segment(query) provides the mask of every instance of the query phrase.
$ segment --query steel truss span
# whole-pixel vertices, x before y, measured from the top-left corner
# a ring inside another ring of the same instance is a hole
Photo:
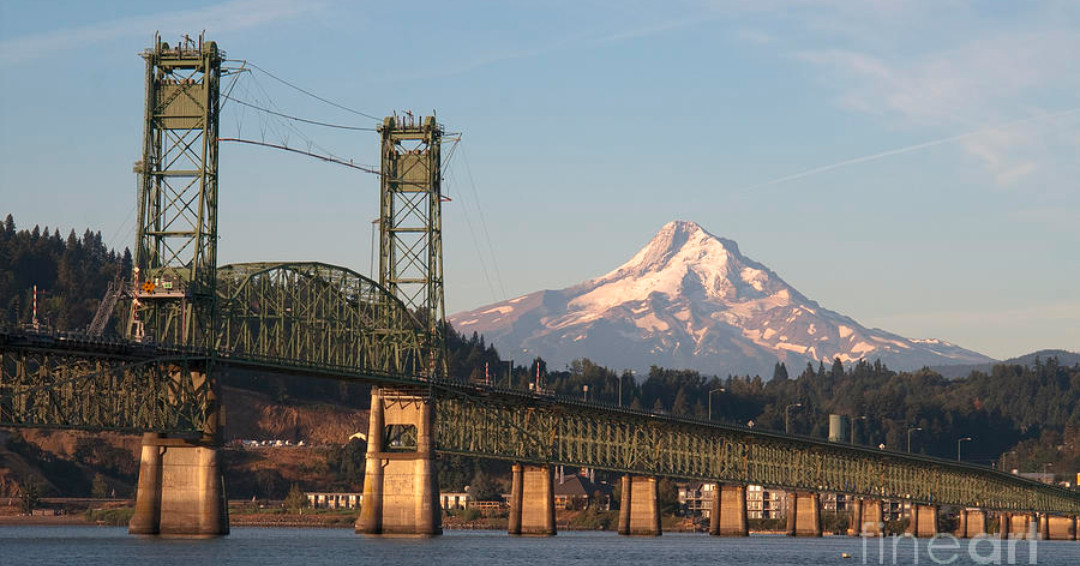
[[[207,430],[217,406],[211,384],[206,375],[207,360],[204,356],[180,351],[166,351],[137,344],[65,337],[15,336],[0,334],[0,425],[95,430],[144,431],[197,434]]]
[[[412,312],[377,283],[348,269],[321,263],[251,263],[228,265],[218,269],[218,327],[216,331],[216,354],[221,361],[258,361],[286,367],[309,366],[396,375],[415,375],[428,366],[428,352],[422,346],[423,330]]]
[[[1080,514],[1080,494],[972,465],[770,433],[615,408],[540,397],[510,391],[465,394],[462,388],[437,388],[434,432],[437,451],[539,464],[558,464],[635,474],[670,477],[711,482],[716,481],[820,492],[838,492],[867,497],[1001,510],[1049,512],[1070,515]]]

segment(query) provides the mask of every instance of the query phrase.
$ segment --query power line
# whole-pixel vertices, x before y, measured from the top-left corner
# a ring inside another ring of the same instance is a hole
[[[355,114],[380,122],[381,118],[347,107],[335,102],[322,97],[285,80],[262,68],[255,64],[242,59],[242,63],[260,71],[277,81],[302,93],[334,107]]]
[[[266,142],[267,128],[272,130],[271,134],[279,138],[281,147],[291,147],[289,142],[290,132],[301,138],[307,144],[309,152],[316,150],[340,162],[352,163],[352,159],[347,159],[339,156],[329,149],[317,143],[292,121],[283,118],[275,120],[259,120],[261,133],[260,141]],[[268,112],[267,116],[279,117],[292,115],[276,110],[277,106],[268,92],[258,79],[256,75],[252,74],[250,84],[257,89],[259,93],[247,91],[245,98],[253,98],[259,103],[265,105],[252,104],[258,110],[264,107]],[[321,159],[324,156],[317,156]],[[238,133],[237,138],[241,137]]]
[[[490,234],[487,228],[485,217],[480,202],[476,186],[467,157],[467,153],[464,146],[461,146],[461,153],[473,198],[477,205],[479,219],[482,234],[484,238],[491,258],[496,279],[504,300],[507,298],[507,295],[500,269],[498,260],[493,248]]]
[[[266,147],[299,154],[311,157],[369,173],[377,175],[382,175],[379,171],[369,166],[358,165],[342,159],[330,156],[322,155],[307,151],[288,147],[289,146],[238,138],[219,138],[218,142],[228,142],[245,144]]]
[[[307,119],[279,112],[239,99],[227,95],[223,95],[224,98],[241,105],[269,114],[291,120],[308,124],[326,127],[346,130],[376,132],[377,128],[367,127],[351,126],[335,124]]]

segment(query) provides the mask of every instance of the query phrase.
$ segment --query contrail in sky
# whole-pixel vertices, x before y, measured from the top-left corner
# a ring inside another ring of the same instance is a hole
[[[1014,121],[999,125],[939,139],[850,159],[827,165],[814,168],[739,189],[736,192],[749,191],[811,176],[824,172],[900,154],[908,153],[981,135],[989,132],[1007,129],[1022,124],[1071,115],[1080,113],[1080,108],[1075,108],[1057,113],[1035,116]]]

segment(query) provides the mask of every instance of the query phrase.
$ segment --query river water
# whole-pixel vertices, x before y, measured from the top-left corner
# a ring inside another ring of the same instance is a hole
[[[1009,544],[985,539],[970,548],[969,541],[939,540],[930,549],[928,540],[902,539],[896,546],[895,560],[892,540],[831,537],[804,539],[762,535],[745,538],[717,538],[702,534],[666,534],[661,537],[624,537],[608,532],[565,532],[551,538],[513,537],[494,531],[447,531],[444,536],[431,538],[386,538],[358,536],[349,529],[235,528],[230,536],[212,539],[171,539],[130,537],[124,528],[80,527],[0,527],[0,565],[70,565],[89,566],[127,564],[159,566],[176,565],[193,566],[302,564],[306,566],[348,564],[440,566],[454,564],[488,566],[512,564],[552,566],[598,564],[623,566],[709,564],[739,565],[952,564],[1043,564],[1049,566],[1080,566],[1080,542],[1046,541],[1036,543],[1034,551],[1028,542],[1012,542],[1013,557],[1010,561]]]

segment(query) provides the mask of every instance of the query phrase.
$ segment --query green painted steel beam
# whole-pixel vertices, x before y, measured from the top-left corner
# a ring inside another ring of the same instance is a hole
[[[441,387],[435,387],[435,443],[440,452],[539,464],[557,464],[635,474],[654,475],[700,481],[763,485],[775,488],[839,493],[928,504],[965,506],[989,509],[1080,514],[1080,493],[1046,485],[982,467],[931,458],[851,446],[745,428],[715,424],[508,391],[478,392],[471,386]]]
[[[502,390],[444,380],[433,381],[375,367],[339,366],[320,356],[307,360],[274,357],[274,350],[218,351],[215,364],[281,373],[360,382],[428,392],[435,405],[435,447],[439,452],[538,464],[559,464],[620,472],[714,482],[749,483],[794,490],[838,492],[868,497],[1001,510],[1080,514],[1080,493],[1035,482],[979,466],[733,426],[722,425],[511,390]],[[207,358],[207,351],[140,344],[0,334],[0,425],[129,430],[197,431],[213,412],[212,399],[199,393],[198,382],[175,384],[182,395],[163,393],[161,386]],[[164,400],[188,398],[193,404],[175,408]],[[323,355],[333,349],[317,348],[303,351]],[[90,401],[97,392],[108,392],[99,401]],[[260,273],[276,271],[276,267],[264,265]]]

